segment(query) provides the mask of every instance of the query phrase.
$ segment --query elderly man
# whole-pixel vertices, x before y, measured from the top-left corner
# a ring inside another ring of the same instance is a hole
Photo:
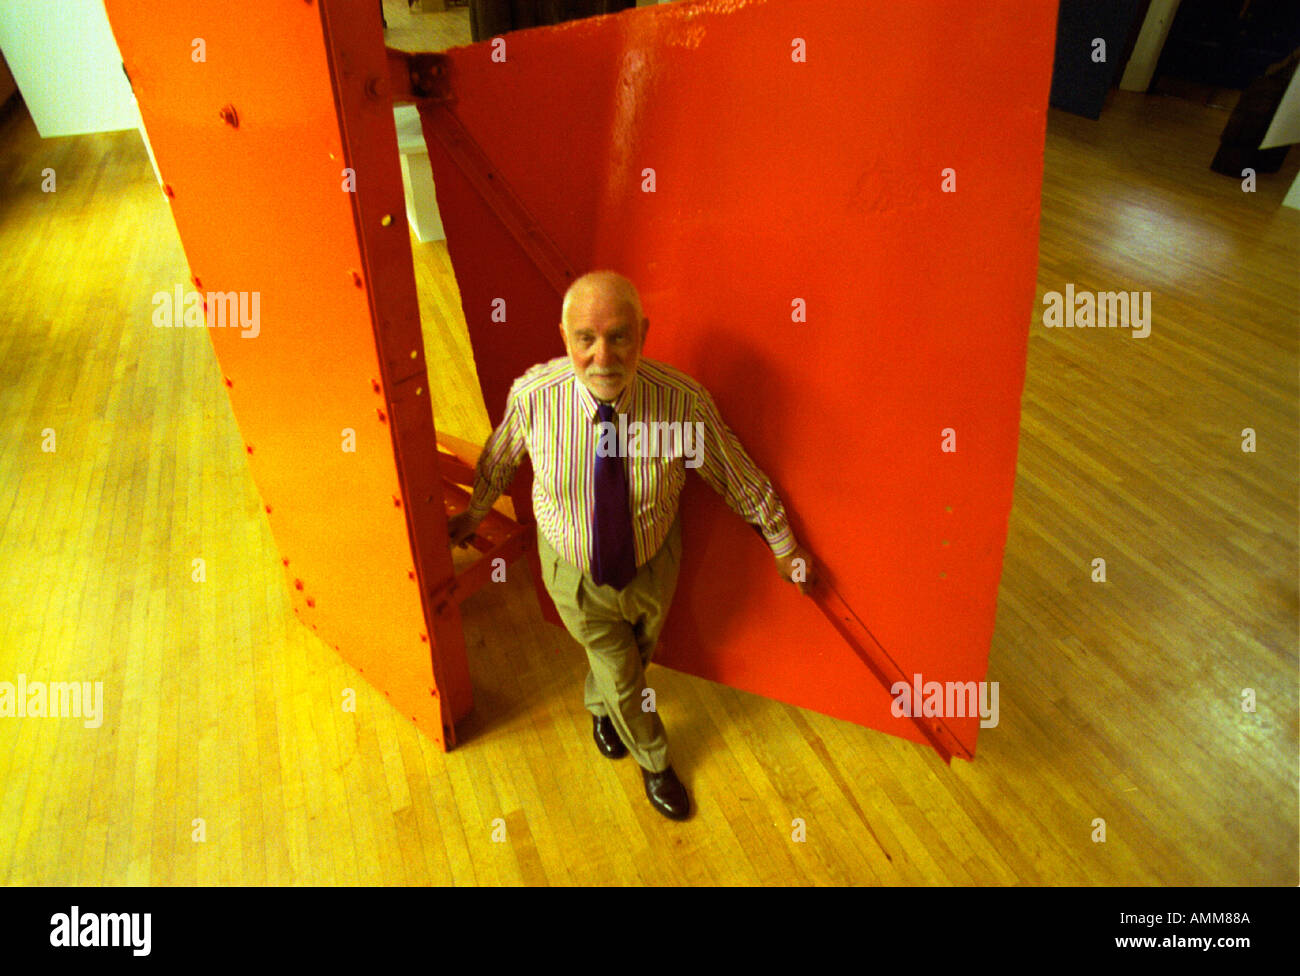
[[[449,534],[453,545],[465,545],[527,453],[534,466],[533,502],[543,580],[567,629],[588,655],[584,703],[593,716],[593,736],[602,755],[618,759],[630,750],[642,769],[646,795],[654,807],[672,820],[689,815],[690,799],[670,764],[666,733],[655,709],[644,709],[645,674],[674,594],[681,552],[678,505],[687,467],[694,467],[731,508],[757,528],[771,548],[781,575],[805,592],[815,579],[811,557],[793,537],[780,499],[722,419],[708,392],[685,373],[641,355],[649,327],[636,288],[623,276],[603,270],[576,279],[564,297],[560,327],[567,355],[533,367],[512,384],[503,421],[490,437],[481,456],[469,510],[450,519]]]

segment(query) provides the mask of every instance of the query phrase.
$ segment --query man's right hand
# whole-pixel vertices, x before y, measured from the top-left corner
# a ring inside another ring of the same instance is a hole
[[[466,510],[451,517],[448,521],[448,533],[450,545],[454,546],[465,547],[473,537],[481,519],[473,518],[470,512]]]

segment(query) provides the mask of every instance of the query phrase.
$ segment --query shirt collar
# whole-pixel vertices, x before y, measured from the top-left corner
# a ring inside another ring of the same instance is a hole
[[[571,374],[576,396],[585,416],[593,423],[598,418],[598,407],[600,403],[586,386],[577,377],[570,362]],[[640,384],[640,369],[638,368],[632,379],[622,391],[612,405],[616,414],[629,412],[634,402],[635,397]]]

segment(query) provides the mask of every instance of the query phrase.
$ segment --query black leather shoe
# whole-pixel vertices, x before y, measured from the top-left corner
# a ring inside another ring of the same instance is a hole
[[[608,716],[599,717],[593,715],[593,737],[601,753],[608,758],[615,759],[621,758],[627,755],[627,750],[612,722]]]
[[[675,820],[685,820],[690,814],[690,803],[687,791],[670,766],[662,772],[652,772],[642,768],[646,794],[653,806],[666,817]]]

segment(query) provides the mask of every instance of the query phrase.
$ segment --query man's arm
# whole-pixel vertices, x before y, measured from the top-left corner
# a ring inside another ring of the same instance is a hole
[[[507,403],[506,413],[500,425],[492,432],[477,462],[475,482],[467,510],[451,518],[448,523],[448,535],[452,545],[463,546],[467,544],[495,501],[508,487],[526,451],[526,441],[524,435],[524,422],[515,389],[512,387]]]
[[[700,460],[698,471],[707,484],[720,494],[731,509],[754,526],[771,549],[783,578],[796,584],[802,593],[807,593],[816,579],[811,554],[801,546],[790,528],[785,510],[770,481],[745,451],[734,432],[726,425],[709,393],[702,389],[695,408],[696,431],[701,433],[701,443],[695,444]]]

